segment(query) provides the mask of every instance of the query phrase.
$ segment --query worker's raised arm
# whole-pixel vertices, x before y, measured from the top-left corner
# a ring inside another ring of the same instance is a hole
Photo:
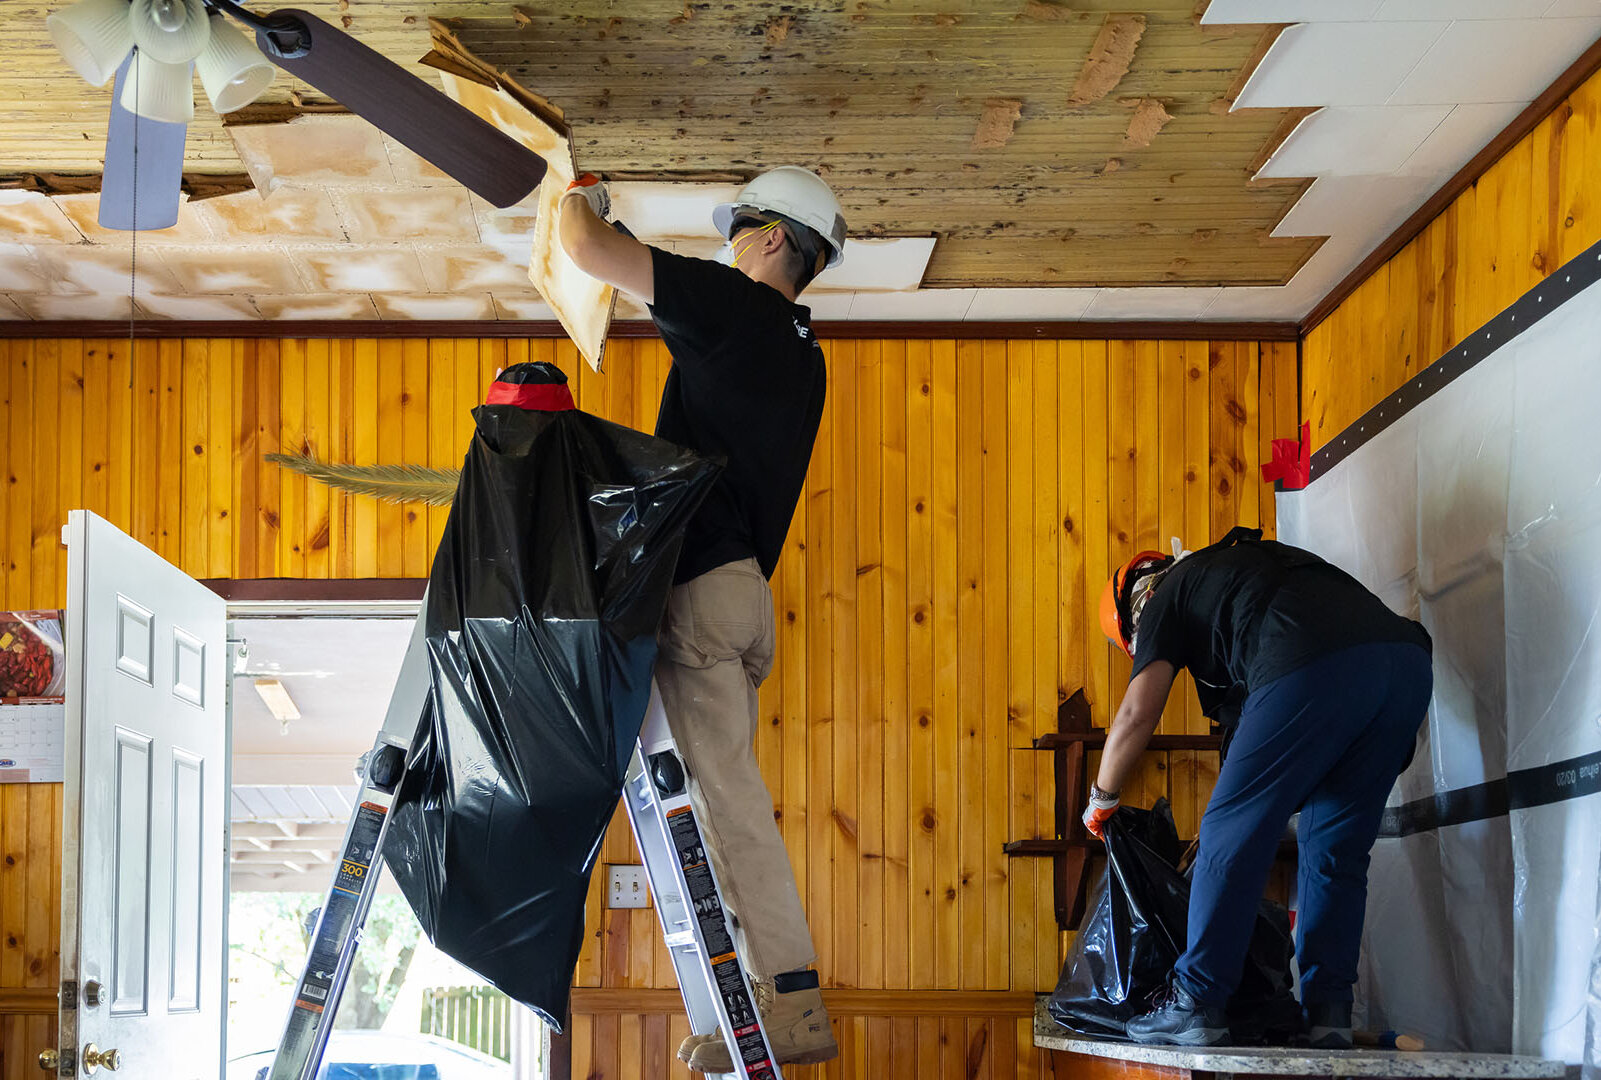
[[[1147,665],[1131,681],[1111,727],[1103,752],[1099,771],[1091,792],[1090,805],[1085,815],[1086,826],[1096,835],[1100,835],[1100,827],[1118,804],[1121,788],[1137,764],[1159,722],[1176,675],[1176,668],[1168,661],[1156,660]]]
[[[580,270],[625,292],[647,304],[654,303],[654,272],[650,250],[645,244],[616,230],[603,219],[609,201],[604,184],[591,174],[585,174],[572,184],[559,203],[558,236],[562,247]]]

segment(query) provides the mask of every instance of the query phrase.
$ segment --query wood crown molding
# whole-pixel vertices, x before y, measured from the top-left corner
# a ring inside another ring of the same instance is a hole
[[[876,990],[823,988],[822,993],[829,1012],[834,1016],[945,1017],[1033,1017],[1037,995],[1031,991]],[[569,1006],[573,1014],[616,1013],[634,1015],[663,1012],[678,1013],[684,1008],[678,989],[573,987]]]
[[[137,321],[133,323],[101,320],[65,321],[0,321],[0,339],[74,339],[269,338],[387,339],[408,338],[563,339],[567,336],[556,321],[367,321],[345,320],[311,321]],[[1078,321],[819,321],[813,325],[820,339],[1146,340],[1297,341],[1300,328],[1292,321]],[[645,319],[612,322],[609,339],[658,338],[654,324]]]
[[[1414,239],[1497,161],[1537,127],[1566,98],[1601,68],[1601,40],[1597,40],[1539,96],[1322,299],[1300,323],[1300,334],[1303,338],[1328,317],[1381,266],[1392,258]]]
[[[0,987],[0,1015],[56,1015],[58,1011],[57,987]]]

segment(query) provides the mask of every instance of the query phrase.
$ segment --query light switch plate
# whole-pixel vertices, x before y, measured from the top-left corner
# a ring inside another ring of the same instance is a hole
[[[643,865],[634,864],[608,865],[608,881],[607,908],[644,908],[649,906],[648,889]]]

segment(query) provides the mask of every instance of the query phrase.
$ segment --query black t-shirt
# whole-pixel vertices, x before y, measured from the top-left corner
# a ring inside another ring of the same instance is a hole
[[[755,557],[768,578],[775,570],[805,478],[824,405],[827,377],[823,353],[809,324],[810,310],[731,267],[652,248],[654,301],[649,310],[674,360],[664,388],[656,430],[658,437],[726,461],[726,468],[688,526],[674,581],[678,584],[729,562]]]
[[[1132,674],[1136,674],[1157,659],[1191,671],[1205,714],[1226,725],[1236,722],[1240,704],[1248,693],[1325,655],[1356,645],[1387,642],[1412,643],[1431,650],[1430,637],[1419,623],[1395,614],[1377,597],[1348,574],[1307,551],[1273,541],[1235,538],[1238,532],[1225,541],[1192,554],[1168,570],[1147,601],[1137,627]]]

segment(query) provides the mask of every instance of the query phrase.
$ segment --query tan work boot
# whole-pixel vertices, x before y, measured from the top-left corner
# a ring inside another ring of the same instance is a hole
[[[771,982],[763,980],[755,983],[756,1001],[773,1054],[779,1065],[820,1063],[836,1057],[839,1052],[819,990],[815,988],[776,994]],[[704,1039],[693,1048],[688,1064],[691,1070],[707,1073],[727,1073],[733,1071],[732,1053],[720,1030],[713,1037]]]

